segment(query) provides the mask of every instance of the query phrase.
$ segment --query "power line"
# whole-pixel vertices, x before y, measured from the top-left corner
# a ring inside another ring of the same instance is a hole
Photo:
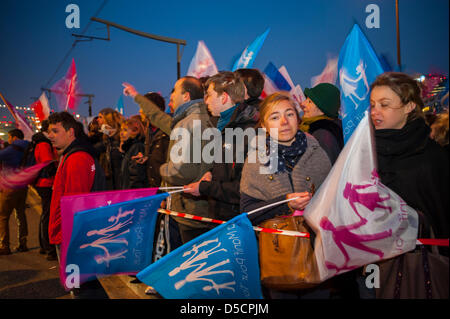
[[[48,87],[50,83],[54,78],[64,64],[67,59],[79,41],[80,40],[76,39],[67,53],[62,60],[53,74],[44,87]],[[104,7],[108,1],[109,0],[104,0],[100,7],[99,8],[96,12],[94,16],[98,16],[101,11]],[[88,24],[86,25],[81,34],[82,36],[87,31],[93,20],[89,20]]]

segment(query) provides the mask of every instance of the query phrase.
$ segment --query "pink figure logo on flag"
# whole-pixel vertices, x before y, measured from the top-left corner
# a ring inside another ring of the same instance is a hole
[[[109,218],[108,221],[114,223],[111,225],[101,229],[89,231],[86,233],[87,237],[98,235],[103,236],[89,243],[84,244],[79,247],[81,249],[92,247],[98,248],[104,251],[105,255],[96,255],[94,258],[98,264],[105,263],[108,268],[110,261],[117,259],[125,259],[124,254],[128,253],[128,249],[124,249],[110,254],[110,250],[105,245],[112,244],[122,244],[128,247],[128,239],[119,237],[130,232],[129,226],[132,222],[133,215],[135,211],[134,209],[129,211],[122,212],[120,207],[118,214]],[[129,218],[121,222],[118,221],[129,216]],[[122,229],[129,227],[125,231],[118,233]]]
[[[347,199],[353,210],[360,219],[358,222],[349,225],[335,226],[325,215],[320,221],[320,227],[325,230],[331,231],[333,240],[344,256],[345,261],[342,267],[325,260],[325,264],[328,269],[335,269],[337,273],[357,268],[360,266],[349,266],[350,257],[343,244],[367,252],[378,255],[381,260],[385,254],[381,250],[375,249],[361,243],[387,238],[392,236],[392,228],[379,233],[362,235],[363,234],[356,234],[350,231],[360,228],[365,225],[369,220],[361,216],[355,204],[358,203],[373,213],[378,208],[392,213],[392,207],[379,204],[392,198],[388,193],[386,197],[381,197],[378,191],[378,186],[381,186],[377,172],[373,170],[371,176],[373,181],[367,184],[353,185],[347,182],[342,196]],[[357,192],[360,190],[366,189],[374,186],[377,192]]]

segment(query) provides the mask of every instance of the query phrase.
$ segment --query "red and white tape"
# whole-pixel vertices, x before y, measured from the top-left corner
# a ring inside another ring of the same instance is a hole
[[[173,211],[165,209],[158,209],[159,213],[195,220],[219,224],[223,224],[227,221],[218,220],[184,213],[180,213]],[[306,238],[310,238],[310,234],[308,233],[294,231],[274,229],[268,228],[264,228],[253,226],[253,230],[267,233],[284,235],[296,237]],[[431,245],[447,247],[449,246],[449,239],[417,239],[416,244],[419,245]]]
[[[218,220],[184,213],[180,213],[173,211],[165,209],[158,209],[158,212],[161,213],[170,215],[194,220],[214,223],[219,224],[223,224],[227,222],[225,221]],[[253,227],[254,230],[257,231],[274,234],[278,234],[296,237],[309,238],[311,234],[307,233],[294,231],[274,229],[269,228],[265,228],[254,226]]]

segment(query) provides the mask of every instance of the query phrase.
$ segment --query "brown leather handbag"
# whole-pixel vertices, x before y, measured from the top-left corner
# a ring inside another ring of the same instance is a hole
[[[316,286],[319,282],[319,274],[310,238],[304,238],[282,235],[273,234],[261,232],[259,235],[259,255],[260,261],[261,283],[268,288],[279,290],[293,290],[306,289]],[[306,223],[303,216],[280,216],[265,221],[258,226],[268,228],[312,233],[312,231]]]

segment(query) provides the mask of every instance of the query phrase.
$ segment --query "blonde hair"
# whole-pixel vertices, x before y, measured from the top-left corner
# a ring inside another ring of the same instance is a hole
[[[126,120],[122,123],[122,127],[126,127],[129,131],[130,129],[130,134],[134,137],[141,137],[145,135],[144,133],[145,131],[144,126],[141,120],[139,115],[135,115]]]
[[[446,113],[442,113],[437,115],[436,119],[431,126],[433,128],[434,134],[433,139],[442,146],[448,145],[449,143],[449,114],[447,111]]]
[[[257,124],[257,127],[262,127],[264,123],[267,119],[274,105],[275,105],[283,101],[286,101],[290,103],[296,112],[298,122],[300,122],[300,119],[296,109],[295,104],[289,92],[285,91],[279,91],[268,96],[263,100],[259,108],[260,112],[260,115],[259,120]]]

